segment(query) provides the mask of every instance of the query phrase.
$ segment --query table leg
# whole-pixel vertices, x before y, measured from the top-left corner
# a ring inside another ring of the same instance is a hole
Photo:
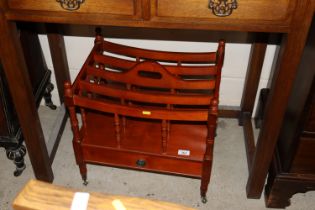
[[[248,179],[246,188],[248,198],[260,198],[271,161],[277,141],[289,97],[300,60],[302,54],[313,15],[312,0],[304,0],[302,1],[298,1],[296,7],[300,8],[293,14],[292,27],[289,33],[285,35],[282,41],[277,66],[272,81],[271,88],[266,107],[264,118],[253,158],[253,160]]]
[[[48,33],[47,35],[48,37],[51,55],[53,63],[57,86],[60,100],[61,103],[63,103],[64,87],[64,82],[66,81],[70,81],[70,77],[68,63],[65,49],[65,45],[64,41],[63,36],[57,33]]]
[[[246,150],[248,169],[250,170],[252,162],[254,151],[255,153],[255,144],[253,130],[251,120],[253,110],[259,83],[266,50],[267,44],[268,35],[264,33],[256,34],[255,41],[251,48],[250,58],[246,77],[244,89],[241,102],[241,112],[239,118],[239,124],[243,126],[245,146]]]
[[[40,180],[51,182],[53,181],[53,174],[49,159],[44,137],[39,118],[36,107],[31,85],[27,71],[25,61],[22,52],[15,23],[7,21],[3,12],[0,9],[0,40],[1,44],[0,53],[1,59],[8,84],[22,130],[23,134],[25,138],[25,142],[34,172],[36,178]]]
[[[267,44],[268,35],[264,33],[259,33],[261,34],[257,34],[255,41],[252,46],[251,49],[250,58],[246,77],[245,82],[244,89],[241,102],[241,115],[239,121],[240,124],[243,125],[243,121],[244,115],[250,115],[250,118],[253,111],[256,96],[260,79],[260,77],[264,60]]]

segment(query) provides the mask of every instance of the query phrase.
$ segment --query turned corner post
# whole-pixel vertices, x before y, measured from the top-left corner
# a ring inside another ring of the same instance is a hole
[[[81,146],[81,139],[80,134],[79,123],[76,114],[76,108],[74,104],[73,93],[72,87],[70,81],[69,83],[68,81],[64,83],[64,92],[65,90],[64,97],[66,106],[68,107],[70,118],[71,127],[73,132],[73,146],[75,153],[76,162],[79,166],[81,175],[84,182],[82,183],[87,186],[87,170],[86,165],[84,161],[83,154]],[[85,121],[85,113],[83,110],[83,121]]]
[[[217,98],[213,98],[215,99],[212,99],[209,111],[208,122],[208,127],[207,144],[211,139],[212,143],[215,137],[216,128],[217,124],[218,112],[218,106],[219,100]]]
[[[203,158],[202,173],[201,184],[200,191],[203,203],[207,202],[206,195],[206,193],[208,189],[208,185],[210,181],[210,176],[212,168],[214,139],[216,131],[217,120],[218,112],[218,99],[214,98],[211,102],[208,115],[208,122],[207,124],[208,132],[206,140],[206,148],[205,153]]]
[[[221,80],[221,74],[224,61],[225,51],[225,42],[224,40],[220,40],[218,46],[216,58],[216,66],[217,70],[215,86],[215,91],[214,96],[217,100],[219,97],[219,92]]]
[[[64,97],[65,103],[68,108],[70,117],[71,128],[72,128],[74,134],[74,138],[73,140],[78,143],[80,143],[79,126],[78,120],[76,116],[76,113],[73,98],[73,92],[72,88],[71,83],[67,81],[67,82],[64,83],[64,92],[65,90]]]
[[[212,156],[214,140],[216,133],[217,122],[218,114],[218,99],[214,99],[211,101],[211,105],[209,110],[208,119],[208,132],[206,142],[206,151],[204,156],[204,160],[212,160]]]

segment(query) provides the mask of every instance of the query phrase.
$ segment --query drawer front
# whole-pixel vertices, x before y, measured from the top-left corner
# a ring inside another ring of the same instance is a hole
[[[299,143],[298,148],[292,163],[291,170],[290,172],[294,173],[298,173],[315,174],[315,138],[305,137],[301,136],[299,140]]]
[[[288,0],[276,0],[278,1],[270,0],[237,0],[238,5],[236,9],[233,9],[231,15],[224,17],[219,17],[213,14],[212,9],[209,8],[209,0],[171,0],[173,1],[165,0],[154,0],[151,8],[153,12],[153,16],[162,17],[182,18],[186,18],[205,19],[221,19],[228,20],[226,19],[247,20],[265,20],[269,21],[276,20],[286,20],[291,11],[292,5],[294,1]]]
[[[139,0],[86,0],[77,7],[78,3],[72,6],[73,10],[64,4],[63,5],[55,0],[46,1],[34,0],[12,0],[8,1],[10,9],[26,10],[43,11],[60,12],[65,11],[77,13],[97,13],[113,15],[122,15],[135,16],[137,12],[137,7]]]
[[[169,174],[173,174],[187,176],[197,178],[201,178],[202,168],[202,161],[191,160],[187,159],[179,159],[166,156],[159,156],[137,153],[138,152],[121,151],[98,146],[96,147],[91,146],[87,145],[82,146],[84,161],[90,163],[99,164],[117,167],[127,168],[139,170],[156,172]]]
[[[304,131],[309,132],[315,133],[315,104],[312,104],[309,111],[306,124],[304,128]]]

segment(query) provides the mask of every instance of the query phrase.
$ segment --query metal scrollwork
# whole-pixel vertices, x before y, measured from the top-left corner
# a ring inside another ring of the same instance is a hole
[[[68,10],[72,11],[77,10],[79,9],[81,4],[84,3],[85,0],[57,0],[55,1],[59,2],[62,8]]]
[[[223,17],[231,15],[232,11],[237,8],[237,0],[210,0],[209,4],[209,8],[212,9],[213,14],[220,17]]]

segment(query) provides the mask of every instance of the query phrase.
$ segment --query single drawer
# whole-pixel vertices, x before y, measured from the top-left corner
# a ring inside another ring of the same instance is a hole
[[[315,133],[315,104],[312,104],[309,110],[309,113],[308,114],[306,123],[304,129],[305,132],[310,132]]]
[[[66,3],[61,4],[60,1],[54,0],[47,1],[33,0],[10,0],[8,2],[10,9],[25,10],[41,11],[60,12],[65,11],[77,13],[97,13],[113,15],[120,15],[135,16],[139,12],[137,6],[141,6],[137,3],[141,0],[84,0],[83,3],[77,3],[78,1],[74,1],[76,3],[68,5],[68,7]],[[62,1],[65,2],[70,2],[68,1]]]
[[[165,155],[152,155],[146,154],[142,152],[132,152],[127,150],[121,149],[123,150],[118,149],[98,146],[95,146],[83,144],[81,148],[83,152],[84,162],[125,168],[148,171],[186,176],[197,178],[201,178],[202,172],[202,160],[199,161],[195,160],[191,160],[183,158],[176,158]]]
[[[282,21],[287,19],[292,9],[293,4],[294,0],[276,0],[278,1],[270,0],[237,0],[237,8],[232,10],[231,14],[224,17],[219,17],[214,15],[213,11],[209,7],[209,0],[171,0],[173,1],[165,0],[153,0],[152,2],[151,9],[153,13],[153,16],[159,17],[180,18],[192,18],[201,20],[214,19],[218,19],[218,18],[226,20],[232,19],[239,20],[251,20],[255,21],[259,20],[268,21],[280,20]],[[213,0],[214,2],[218,2],[218,0]]]
[[[290,172],[294,173],[298,173],[315,174],[315,152],[314,154],[315,148],[315,139],[313,138],[301,136],[299,140],[299,145],[293,160]]]

